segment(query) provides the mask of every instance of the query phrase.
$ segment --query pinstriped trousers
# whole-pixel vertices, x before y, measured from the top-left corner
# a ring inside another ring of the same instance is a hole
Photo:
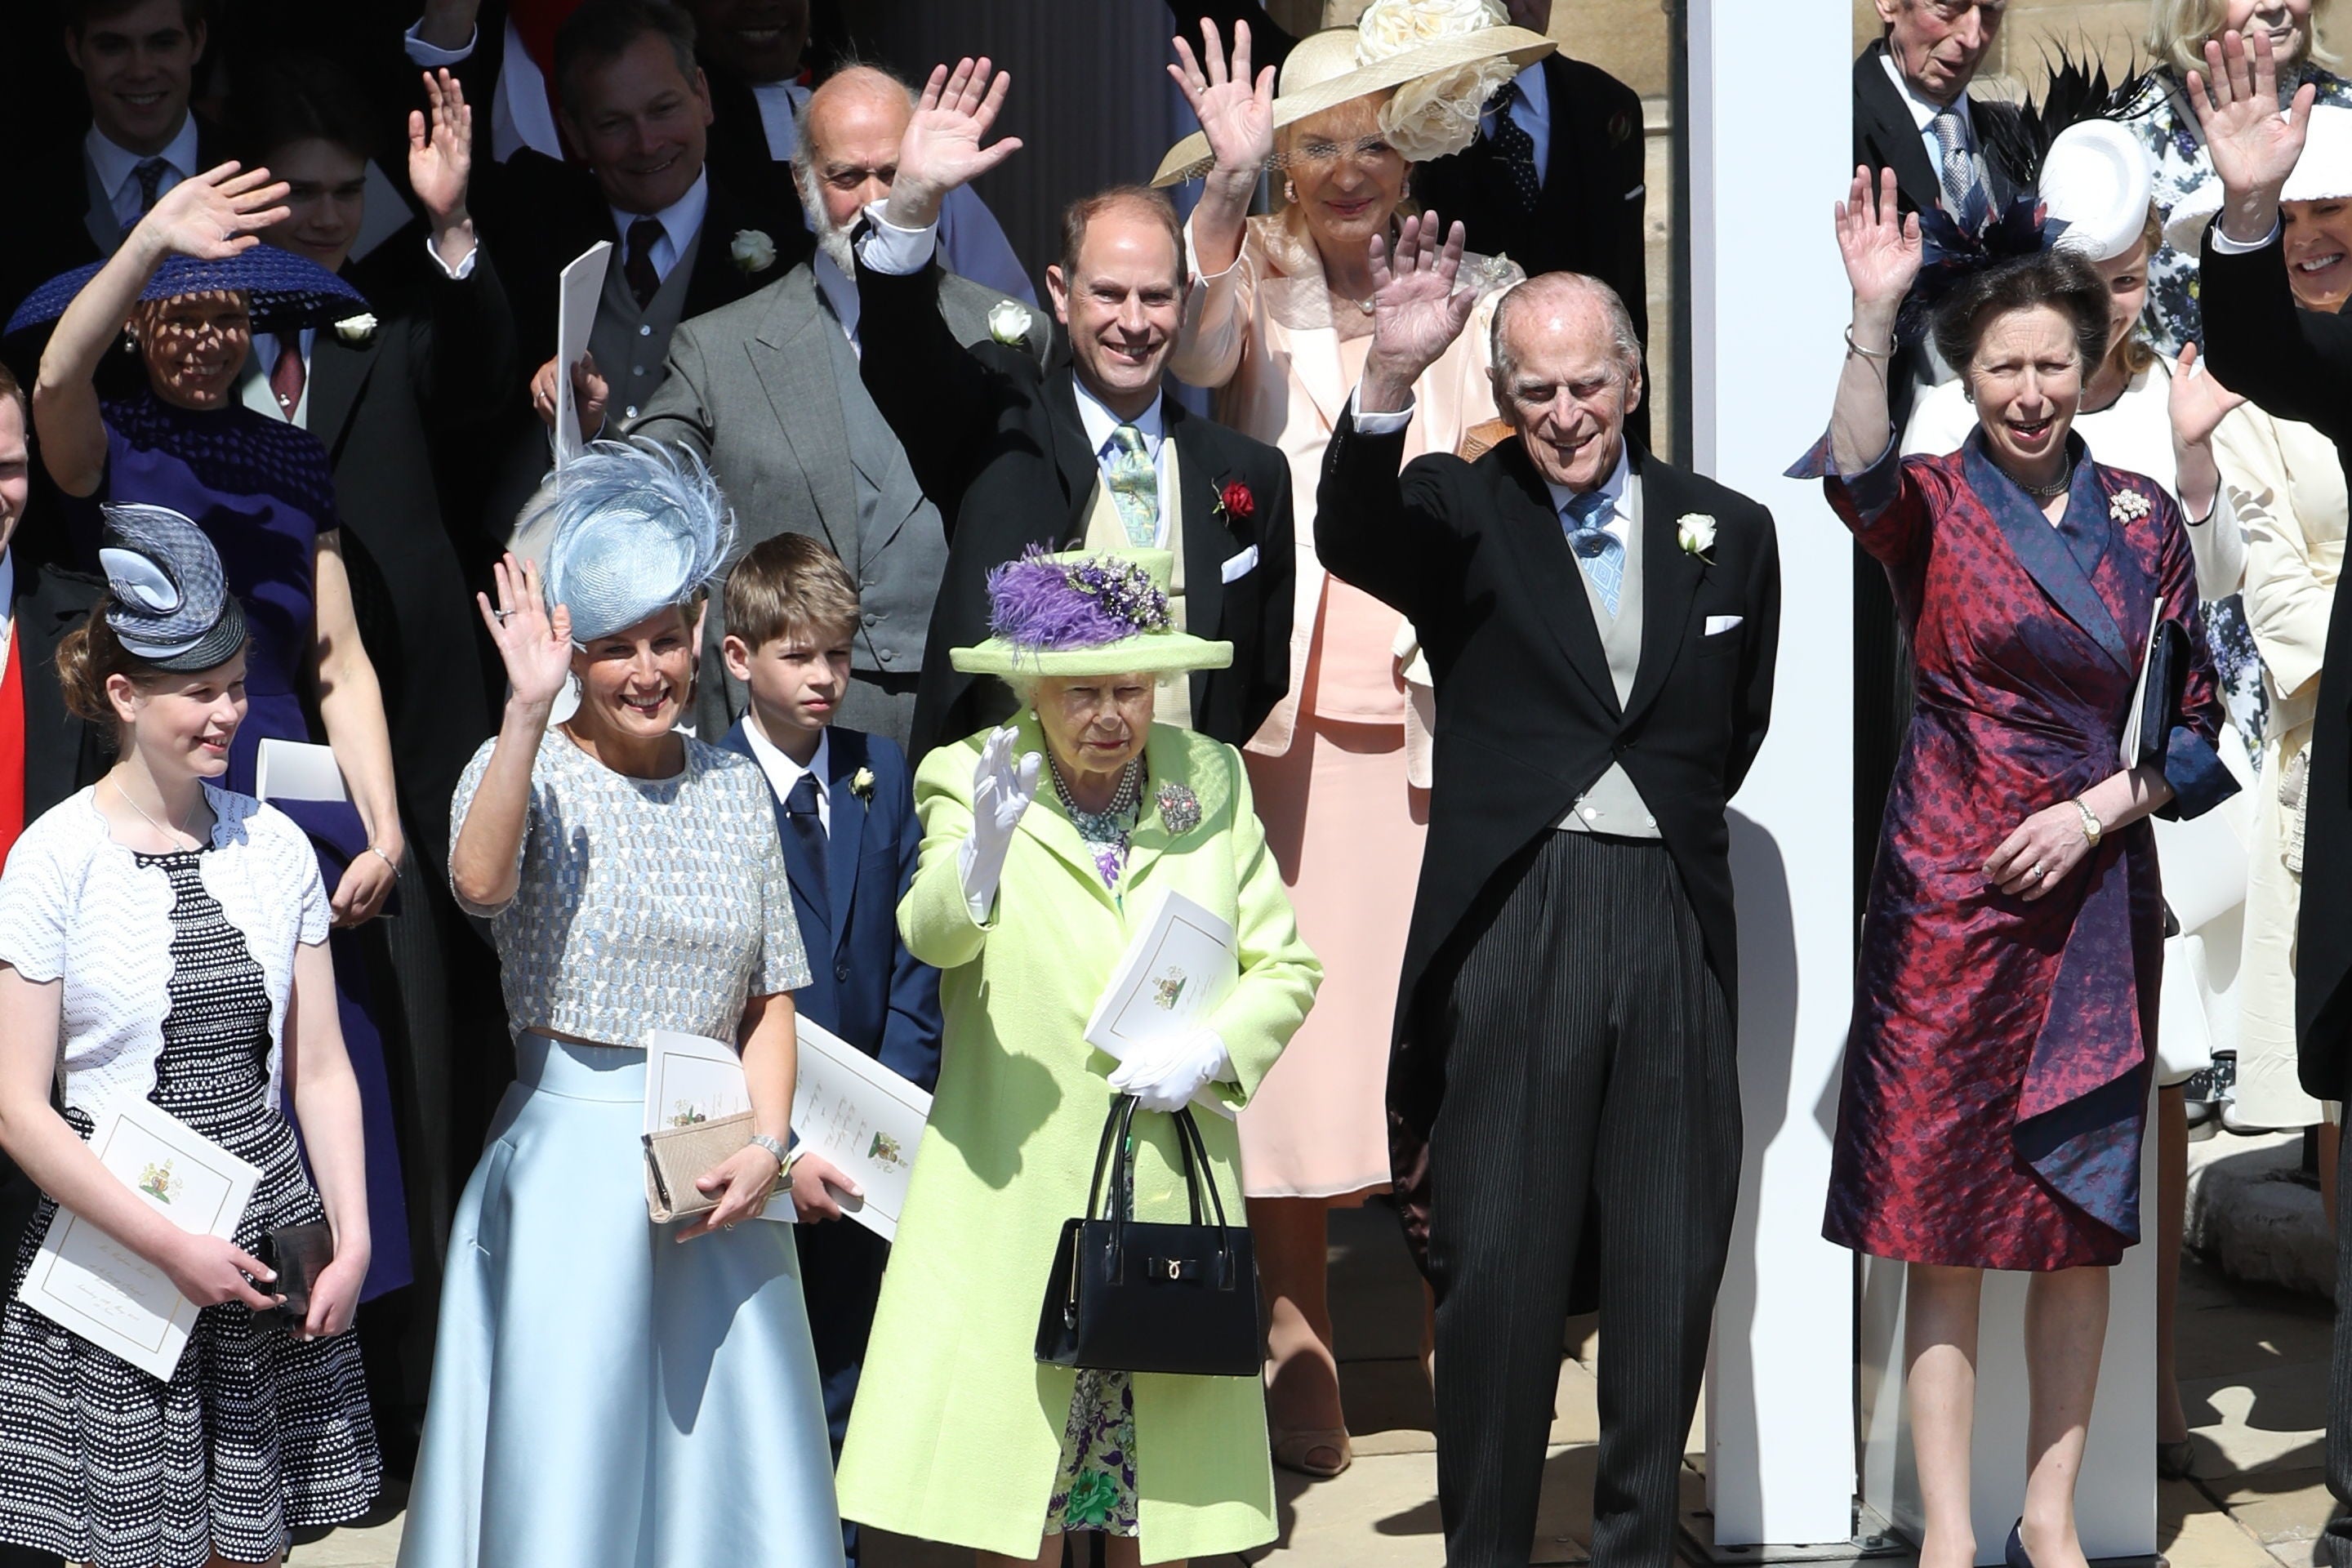
[[[1591,1557],[1596,1568],[1664,1568],[1675,1560],[1679,1468],[1700,1384],[1738,1186],[1742,1134],[1732,1018],[1671,856],[1661,843],[1554,831],[1510,886],[1490,889],[1492,920],[1465,952],[1450,994],[1444,1095],[1431,1132],[1430,1274],[1436,1299],[1436,1427],[1441,1506],[1449,1568],[1524,1568],[1531,1553],[1571,1282],[1581,1252],[1600,1268],[1599,1445]]]

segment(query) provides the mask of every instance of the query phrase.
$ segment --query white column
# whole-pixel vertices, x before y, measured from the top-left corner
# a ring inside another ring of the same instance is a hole
[[[1853,953],[1852,819],[1852,542],[1814,484],[1780,477],[1823,430],[1838,373],[1849,302],[1829,216],[1851,152],[1851,11],[1842,5],[1767,5],[1750,0],[1688,0],[1694,466],[1771,508],[1778,526],[1785,595],[1771,734],[1733,808],[1731,829],[1741,949],[1740,1058],[1747,1133],[1738,1221],[1717,1312],[1707,1402],[1708,1482],[1720,1544],[1825,1543],[1848,1539],[1854,1492],[1853,1257],[1820,1237],[1840,1059],[1850,1006]]]

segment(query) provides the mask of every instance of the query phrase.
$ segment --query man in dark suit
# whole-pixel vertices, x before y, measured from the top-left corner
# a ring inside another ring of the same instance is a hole
[[[758,292],[678,329],[663,384],[628,432],[688,447],[705,459],[737,506],[740,550],[784,531],[824,538],[857,576],[863,605],[843,721],[905,744],[910,739],[919,676],[949,551],[940,507],[925,494],[898,439],[859,378],[862,328],[850,236],[866,205],[887,195],[912,105],[901,82],[872,68],[850,67],[829,79],[805,103],[797,167],[804,171],[800,195],[820,247],[817,255]],[[1033,311],[996,291],[949,272],[939,279],[937,307],[958,344],[998,342],[1041,361],[1051,333]],[[718,654],[728,627],[723,613],[705,616],[702,685],[695,703],[698,733],[720,734],[744,710],[745,691]],[[597,390],[593,384],[583,414],[593,415]]]
[[[1435,214],[1404,226],[1392,276],[1375,253],[1376,324],[1362,381],[1331,439],[1317,502],[1316,545],[1327,568],[1409,616],[1435,674],[1439,733],[1427,845],[1406,949],[1389,1089],[1401,1189],[1427,1198],[1426,1267],[1435,1294],[1439,1478],[1448,1563],[1495,1568],[1529,1558],[1565,1320],[1583,1252],[1596,1258],[1605,1355],[1592,1559],[1601,1568],[1673,1561],[1681,1454],[1697,1396],[1738,1192],[1742,1127],[1735,1057],[1735,927],[1725,810],[1764,738],[1774,669],[1780,589],[1772,520],[1757,503],[1655,458],[1622,434],[1642,382],[1630,320],[1605,283],[1550,274],[1508,294],[1493,320],[1495,396],[1514,434],[1475,462],[1433,453],[1401,469],[1414,381],[1468,321],[1474,291],[1451,292],[1464,231],[1437,247]]]
[[[2224,65],[2209,85],[2212,105],[2191,94],[2224,193],[2220,216],[2205,235],[2200,264],[2207,362],[2216,377],[2276,417],[2310,423],[2332,439],[2352,484],[2352,415],[2343,393],[2352,371],[2352,317],[2297,310],[2287,278],[2279,196],[2302,152],[2312,89],[2297,93],[2292,115],[2276,113],[2276,74],[2267,34],[2260,34],[2251,60],[2242,35],[2224,35]],[[2302,891],[2295,945],[2295,994],[2300,1082],[2316,1099],[2352,1100],[2352,604],[2339,577],[2330,613],[2305,782]],[[2336,1568],[2352,1568],[2352,1137],[2343,1140],[2338,1167],[2336,1314],[2332,1362],[2326,1479],[2338,1505],[2315,1555]]]
[[[1179,563],[1172,597],[1183,629],[1235,645],[1232,668],[1164,681],[1158,701],[1161,717],[1237,746],[1246,741],[1287,689],[1295,560],[1286,460],[1274,448],[1189,414],[1161,389],[1162,372],[1178,333],[1184,280],[1181,231],[1165,198],[1139,187],[1114,189],[1073,204],[1065,216],[1062,260],[1047,269],[1048,288],[1067,341],[1046,371],[1000,344],[960,345],[938,315],[932,228],[946,194],[1002,161],[1019,142],[981,147],[1007,85],[969,61],[936,73],[904,137],[888,202],[871,208],[857,256],[865,351],[860,375],[950,529],[948,565],[929,634],[911,748],[916,755],[1005,719],[1015,708],[1008,687],[953,670],[948,652],[987,637],[987,572],[1033,548],[1167,549]]]
[[[77,76],[87,115],[61,121],[16,120],[14,174],[22,184],[17,210],[38,218],[14,224],[0,255],[0,317],[47,278],[112,254],[123,235],[164,192],[226,158],[222,133],[189,110],[193,80],[207,43],[204,0],[71,0],[63,6],[63,51]],[[47,337],[47,327],[10,339],[5,355],[21,380],[30,383]],[[28,26],[14,29],[11,47],[29,56],[35,49]]]
[[[33,560],[13,548],[29,491],[29,405],[11,372],[0,364],[0,866],[24,827],[83,785],[101,776],[107,764],[97,737],[66,708],[54,660],[63,635],[85,622],[101,590],[98,582]],[[0,1154],[0,1247],[12,1260],[38,1203],[38,1191],[5,1154]],[[0,1568],[61,1568],[59,1558],[27,1549],[0,1544]]]
[[[1885,33],[1859,56],[1853,68],[1853,163],[1863,167],[1895,169],[1901,209],[1906,213],[1939,205],[1957,215],[1972,188],[1995,211],[2013,194],[2000,163],[1984,157],[1984,135],[2017,117],[2013,106],[1970,97],[1967,89],[1997,38],[2004,10],[1995,0],[1874,0]]]
[[[512,301],[522,365],[535,368],[532,398],[553,404],[559,286],[562,269],[600,239],[613,243],[589,342],[590,365],[608,383],[614,416],[633,420],[659,386],[672,333],[680,322],[735,301],[782,275],[814,248],[799,216],[715,179],[705,164],[711,110],[707,79],[695,58],[693,23],[685,11],[658,0],[585,0],[556,34],[554,60],[565,133],[586,164],[583,170],[526,150],[502,164],[477,165],[474,205]],[[492,480],[487,527],[500,540],[550,463],[545,430],[517,401],[498,479]]]
[[[1526,68],[1487,104],[1475,141],[1461,153],[1417,165],[1412,173],[1412,195],[1419,204],[1463,221],[1475,251],[1507,256],[1531,276],[1551,271],[1578,271],[1607,281],[1623,300],[1641,341],[1647,340],[1644,129],[1640,95],[1601,68],[1557,52]],[[1294,40],[1274,24],[1255,0],[1171,0],[1171,6],[1189,33],[1210,18],[1230,40],[1234,22],[1246,22],[1257,64],[1280,66]],[[1554,0],[1505,0],[1511,24],[1539,33],[1549,32]],[[1646,407],[1633,412],[1633,434],[1647,438]]]
[[[896,911],[913,878],[921,841],[908,758],[895,742],[834,723],[850,682],[851,646],[859,624],[859,586],[839,559],[814,538],[786,532],[757,544],[730,573],[723,596],[730,627],[722,657],[749,695],[748,709],[719,743],[757,763],[771,784],[794,909],[813,980],[792,997],[798,1014],[928,1091],[938,1079],[941,1028],[938,971],[914,959],[898,934]],[[836,1461],[855,1397],[889,1246],[877,1234],[845,1217],[840,1201],[855,1185],[820,1155],[795,1157],[792,1170],[803,1284]],[[853,1568],[860,1554],[856,1525],[845,1523],[845,1542]]]

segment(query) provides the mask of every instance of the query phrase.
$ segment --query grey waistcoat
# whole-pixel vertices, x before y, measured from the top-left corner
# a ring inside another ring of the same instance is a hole
[[[1630,697],[1639,668],[1643,630],[1643,489],[1638,476],[1628,476],[1624,567],[1617,614],[1612,616],[1580,557],[1578,577],[1584,586],[1591,611],[1600,633],[1621,709]],[[1616,763],[1578,798],[1558,826],[1564,830],[1603,833],[1620,837],[1655,838],[1661,837],[1654,819],[1622,763]]]
[[[650,300],[640,310],[625,275],[625,237],[616,240],[611,253],[589,344],[596,367],[607,384],[609,405],[619,419],[634,419],[665,377],[670,338],[680,320],[699,245],[698,229]]]

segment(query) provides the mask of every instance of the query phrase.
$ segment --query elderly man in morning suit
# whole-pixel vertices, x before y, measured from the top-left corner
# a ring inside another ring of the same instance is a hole
[[[1467,323],[1475,294],[1452,289],[1465,237],[1459,224],[1441,251],[1436,213],[1403,225],[1393,274],[1375,242],[1375,330],[1363,376],[1328,445],[1317,509],[1316,546],[1328,569],[1409,616],[1434,671],[1439,714],[1428,840],[1405,958],[1389,1090],[1401,1190],[1427,1196],[1426,1266],[1436,1297],[1438,1478],[1449,1563],[1465,1568],[1526,1563],[1532,1542],[1561,1339],[1587,1226],[1596,1228],[1604,1359],[1592,1561],[1602,1568],[1673,1560],[1681,1450],[1695,1406],[1738,1194],[1742,1130],[1735,1055],[1735,927],[1725,812],[1766,731],[1777,644],[1780,573],[1771,515],[1753,501],[1648,454],[1623,429],[1642,386],[1637,338],[1615,293],[1595,279],[1555,272],[1520,285],[1493,315],[1493,390],[1512,435],[1474,463],[1441,452],[1400,468],[1415,379]]]
[[[903,449],[860,381],[861,318],[849,237],[863,205],[887,192],[914,105],[907,85],[875,68],[854,66],[828,79],[807,101],[793,163],[795,181],[820,248],[814,258],[748,299],[683,325],[673,338],[665,383],[628,431],[687,446],[707,458],[739,513],[740,551],[781,531],[804,532],[827,542],[858,578],[863,611],[841,722],[908,743],[929,626],[949,552],[940,510],[925,494]],[[1043,354],[1045,324],[1015,301],[949,273],[939,277],[938,311],[959,343],[995,341],[1034,359]],[[726,628],[715,602],[704,626],[704,682],[695,715],[699,733],[720,734],[742,713],[747,697],[717,652]]]

